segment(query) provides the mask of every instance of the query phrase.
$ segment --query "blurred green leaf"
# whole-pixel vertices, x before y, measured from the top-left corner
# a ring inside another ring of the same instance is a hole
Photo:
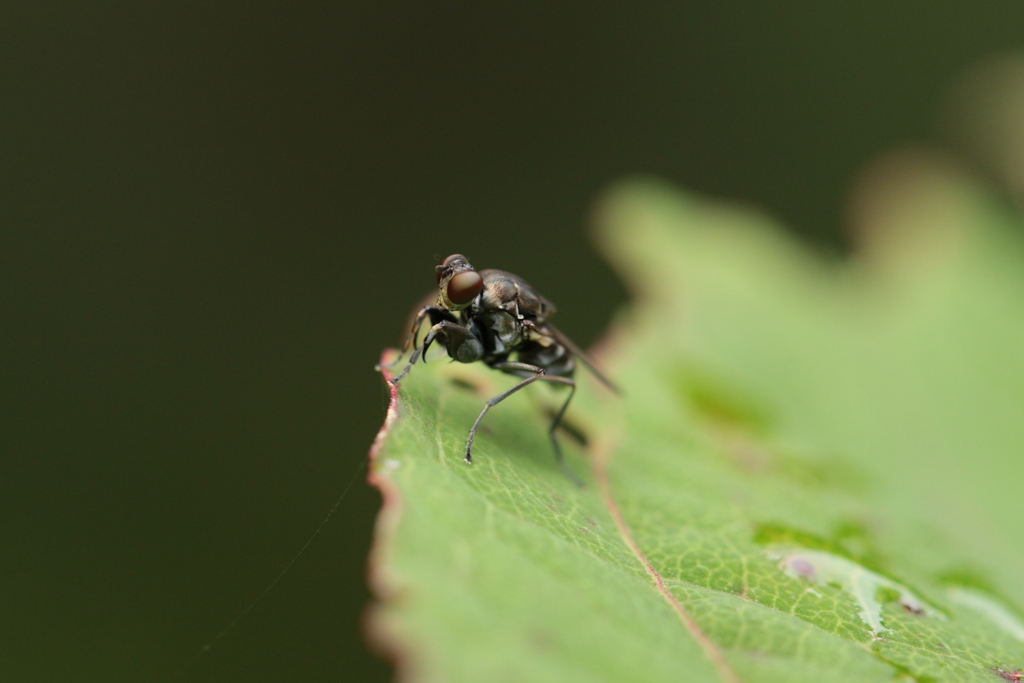
[[[583,448],[564,435],[571,465],[588,483],[579,490],[558,470],[546,437],[547,411],[558,403],[558,390],[536,387],[520,392],[487,414],[470,467],[460,458],[467,431],[484,400],[512,382],[493,370],[438,361],[416,367],[401,385],[397,414],[374,457],[373,478],[386,494],[370,571],[380,599],[371,619],[374,638],[398,655],[403,673],[415,681],[984,681],[1013,680],[1024,666],[1022,484],[1024,480],[1024,251],[1016,220],[970,181],[931,157],[908,154],[880,163],[861,183],[854,209],[864,249],[851,263],[833,261],[796,246],[762,215],[682,195],[654,182],[629,184],[611,193],[599,210],[599,242],[637,297],[633,307],[623,312],[598,357],[626,393],[615,398],[584,373],[568,421],[589,443]]]

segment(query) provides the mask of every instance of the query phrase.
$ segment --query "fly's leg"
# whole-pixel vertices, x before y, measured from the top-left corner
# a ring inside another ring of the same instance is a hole
[[[405,377],[417,361],[422,356],[424,362],[426,362],[426,353],[438,334],[443,330],[447,323],[443,321],[432,327],[422,343],[414,351],[408,363],[401,373],[392,380],[391,384],[397,385],[399,381]],[[419,325],[417,325],[413,334],[414,338],[418,333],[418,329]]]
[[[426,363],[426,354],[431,344],[438,338],[444,343],[449,356],[452,360],[464,363],[470,363],[480,360],[483,354],[483,346],[480,340],[475,337],[469,329],[456,323],[444,320],[433,325],[421,345],[417,347],[404,370],[391,382],[396,385],[411,369],[417,360],[421,359]]]
[[[556,459],[565,474],[571,480],[578,486],[582,488],[584,484],[572,470],[568,466],[564,459],[560,445],[556,435],[556,432],[561,423],[563,416],[567,409],[569,404],[574,396],[576,389],[575,381],[570,378],[562,378],[567,380],[566,384],[570,385],[570,391],[568,396],[560,409],[552,421],[549,431],[549,436],[555,453]]]
[[[480,423],[490,408],[521,389],[539,380],[568,385],[571,389],[570,394],[553,421],[549,433],[555,452],[556,460],[567,477],[578,486],[582,487],[583,483],[579,478],[567,465],[556,437],[555,432],[570,401],[575,393],[576,385],[573,379],[564,377],[546,375],[543,368],[525,363],[509,362],[503,362],[492,365],[493,368],[512,374],[533,373],[509,389],[488,400],[470,430],[467,440],[465,454],[465,459],[468,463],[472,463],[471,451],[474,438]]]
[[[414,321],[411,332],[406,338],[400,350],[399,354],[392,362],[385,364],[378,364],[375,369],[379,371],[383,369],[389,369],[397,365],[410,347],[416,348],[418,340],[418,335],[424,319],[428,317],[431,306],[424,306],[417,315]]]

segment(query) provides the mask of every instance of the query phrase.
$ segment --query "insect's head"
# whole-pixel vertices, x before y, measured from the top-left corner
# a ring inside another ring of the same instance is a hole
[[[439,265],[435,269],[439,289],[438,306],[448,310],[457,311],[466,308],[483,288],[483,282],[482,278],[463,255],[455,254],[448,257]]]

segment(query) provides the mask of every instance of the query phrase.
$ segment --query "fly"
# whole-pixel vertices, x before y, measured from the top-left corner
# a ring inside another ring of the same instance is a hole
[[[438,289],[436,300],[425,305],[416,313],[410,334],[403,345],[402,355],[411,347],[415,349],[406,367],[391,383],[397,385],[421,358],[424,363],[427,350],[436,342],[443,344],[452,360],[464,363],[481,361],[491,368],[522,378],[518,383],[488,400],[470,429],[465,446],[465,460],[471,464],[473,441],[481,421],[491,408],[533,382],[544,381],[567,386],[570,393],[553,419],[549,433],[557,461],[567,476],[579,486],[583,482],[566,466],[556,432],[577,388],[573,376],[577,359],[583,362],[600,382],[618,394],[617,389],[576,345],[548,321],[557,312],[554,306],[517,275],[494,269],[476,271],[462,254],[448,256],[435,270]],[[418,339],[421,329],[428,320],[430,327],[421,344]]]

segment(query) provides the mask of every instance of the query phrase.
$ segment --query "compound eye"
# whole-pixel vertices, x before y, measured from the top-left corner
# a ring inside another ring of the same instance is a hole
[[[465,264],[466,268],[469,266],[468,261],[465,256],[458,254],[453,254],[444,259],[440,265],[435,268],[437,283],[439,285],[447,273],[450,273],[454,266],[459,263]]]
[[[457,274],[447,283],[447,297],[454,305],[464,305],[469,303],[482,289],[483,285],[482,278],[476,271],[468,270]]]

